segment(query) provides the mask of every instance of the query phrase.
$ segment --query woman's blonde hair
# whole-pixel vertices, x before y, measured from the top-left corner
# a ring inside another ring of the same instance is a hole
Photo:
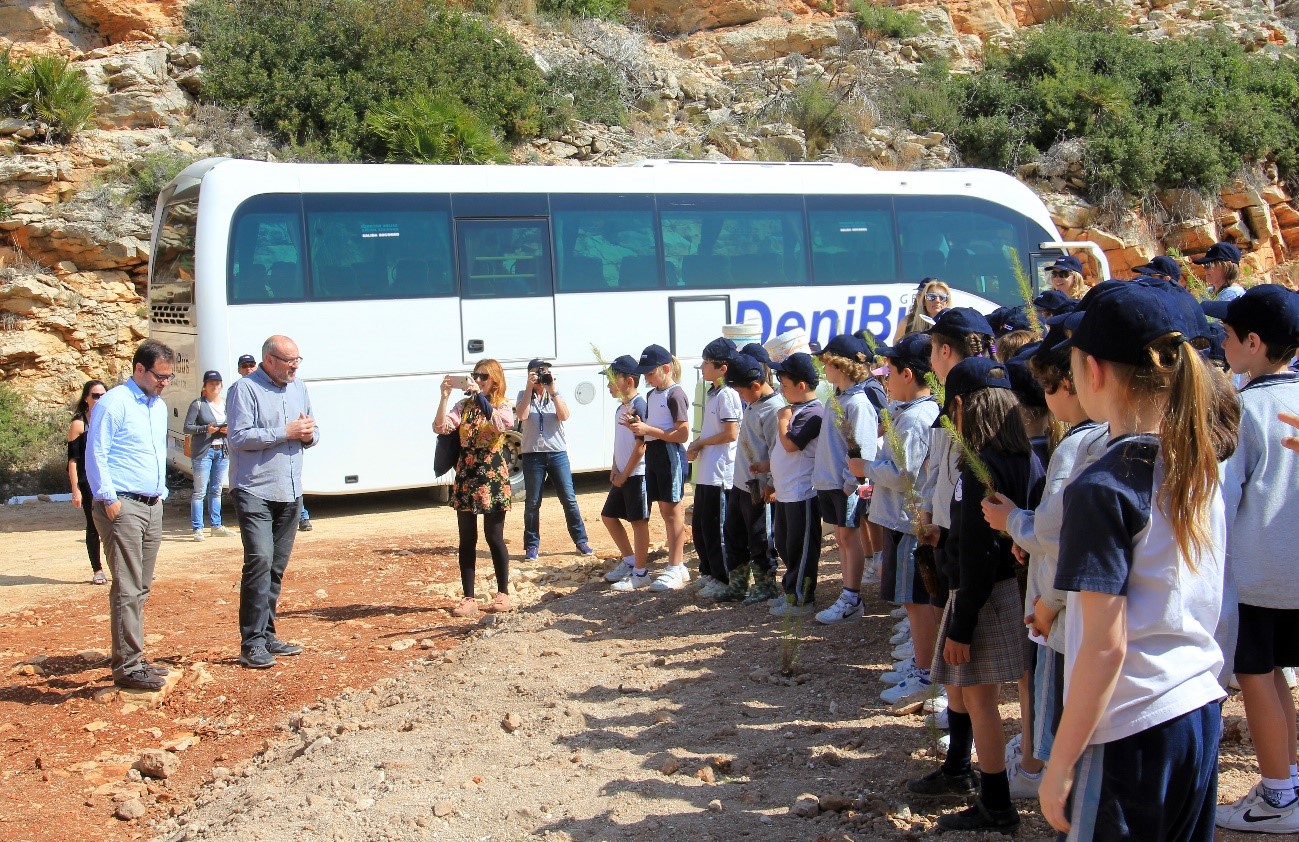
[[[1025,346],[1040,338],[1030,330],[1014,330],[1003,335],[995,341],[995,357],[1000,362],[1005,363],[1016,354]]]
[[[1080,299],[1085,295],[1089,288],[1084,279],[1082,274],[1075,271],[1071,271],[1068,276],[1066,285],[1063,291],[1068,297],[1075,299]]]
[[[505,401],[505,377],[500,363],[494,359],[484,359],[477,362],[473,368],[474,373],[484,373],[488,375],[489,379],[484,392],[493,406],[500,406]]]
[[[949,296],[949,305],[951,292],[949,285],[939,279],[932,279],[919,287],[912,300],[911,305],[902,323],[903,327],[896,338],[920,331],[926,330],[928,325],[919,318],[924,312],[923,306],[925,295],[932,291],[943,291]]]

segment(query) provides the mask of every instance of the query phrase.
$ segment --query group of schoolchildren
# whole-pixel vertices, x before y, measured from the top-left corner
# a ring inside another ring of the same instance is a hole
[[[880,595],[905,611],[884,702],[924,704],[930,723],[949,730],[943,764],[905,786],[915,795],[970,799],[968,807],[938,817],[941,830],[1013,830],[1021,821],[1011,799],[1037,796],[1047,822],[1070,839],[1212,840],[1215,826],[1266,833],[1299,832],[1295,705],[1283,668],[1299,666],[1299,581],[1292,564],[1299,524],[1284,508],[1299,481],[1299,456],[1284,449],[1278,413],[1299,413],[1299,375],[1290,366],[1299,347],[1299,293],[1266,283],[1233,298],[1202,302],[1167,278],[1144,274],[1134,282],[1103,281],[1078,301],[1038,314],[1042,326],[1021,337],[1024,313],[997,313],[997,327],[970,307],[944,310],[929,329],[878,349],[859,336],[835,336],[822,350],[771,362],[762,347],[714,340],[703,351],[702,374],[709,384],[700,436],[687,447],[689,401],[675,381],[672,356],[658,345],[609,365],[610,392],[625,401],[617,422],[612,489],[602,515],[625,558],[608,576],[617,590],[675,590],[688,586],[681,511],[685,463],[695,464],[693,527],[702,594],[720,602],[767,603],[777,617],[812,613],[823,522],[832,526],[844,576],[841,594],[815,618],[828,625],[860,614],[865,555],[857,528],[865,517],[880,529]],[[1235,674],[1262,774],[1260,783],[1236,803],[1217,806],[1217,761],[1222,699]],[[653,579],[646,568],[648,501],[656,501],[669,529],[669,567]],[[1021,731],[1008,745],[998,707],[1003,682],[1019,682]],[[635,395],[641,374],[653,388],[645,400]],[[824,403],[816,391],[823,378],[834,390]],[[886,402],[867,398],[882,378]],[[629,543],[621,521],[630,521],[636,541]]]

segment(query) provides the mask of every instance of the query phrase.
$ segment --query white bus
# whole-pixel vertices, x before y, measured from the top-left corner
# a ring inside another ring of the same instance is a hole
[[[1020,301],[1010,256],[1013,247],[1032,278],[1066,249],[1040,199],[1007,174],[976,170],[882,172],[845,164],[770,164],[658,161],[617,168],[297,164],[208,159],[186,168],[161,193],[155,215],[149,293],[151,335],[177,350],[169,449],[171,463],[188,472],[182,449],[183,408],[199,391],[202,371],[216,369],[232,384],[238,355],[257,355],[266,336],[285,333],[298,342],[315,412],[326,435],[304,464],[304,490],[312,494],[340,494],[433,486],[451,481],[434,475],[432,421],[443,374],[467,372],[477,359],[495,358],[505,366],[510,400],[523,387],[528,359],[548,358],[573,410],[566,427],[575,472],[609,467],[613,410],[592,347],[609,360],[658,342],[689,364],[726,323],[752,321],[766,338],[801,326],[817,341],[864,328],[889,338],[922,276],[938,276],[953,286],[955,304],[989,308]],[[685,388],[693,389],[698,373],[686,365]]]

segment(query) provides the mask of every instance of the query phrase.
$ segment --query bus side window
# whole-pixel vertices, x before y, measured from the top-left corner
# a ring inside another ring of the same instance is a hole
[[[231,303],[263,303],[280,300],[299,300],[305,296],[301,223],[298,197],[278,194],[255,196],[244,202],[236,212],[229,257],[230,299]]]

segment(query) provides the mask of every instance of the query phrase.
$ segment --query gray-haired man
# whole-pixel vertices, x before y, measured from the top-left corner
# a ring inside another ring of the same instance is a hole
[[[275,618],[282,581],[294,543],[302,500],[302,462],[304,449],[318,443],[321,431],[315,424],[306,387],[295,378],[302,359],[295,341],[277,334],[263,342],[261,367],[232,386],[227,399],[228,433],[232,495],[237,511],[244,551],[239,616],[241,639],[240,665],[258,670],[275,665],[275,655],[297,655],[302,648],[276,638]]]

